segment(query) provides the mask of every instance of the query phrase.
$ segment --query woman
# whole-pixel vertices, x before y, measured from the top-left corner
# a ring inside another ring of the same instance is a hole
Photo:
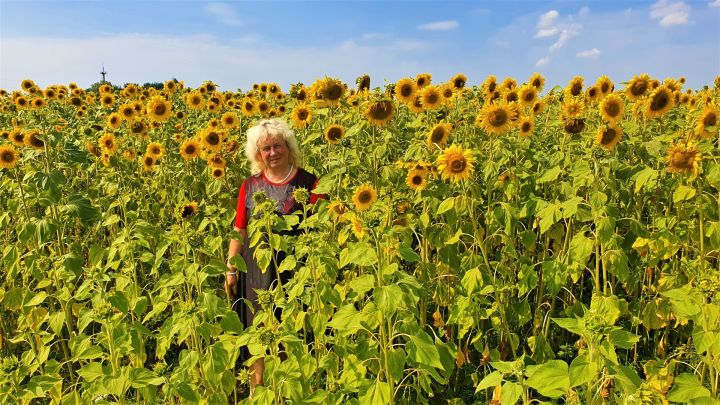
[[[245,152],[251,164],[251,176],[244,181],[240,188],[234,229],[242,236],[242,240],[232,239],[229,246],[226,279],[226,291],[233,302],[242,297],[252,303],[252,307],[245,305],[243,300],[237,300],[237,309],[242,323],[247,327],[253,323],[254,312],[260,308],[257,299],[256,289],[268,289],[277,278],[274,269],[269,269],[263,274],[254,258],[254,249],[248,246],[247,227],[254,205],[253,194],[262,190],[268,197],[276,202],[276,211],[280,214],[285,215],[303,208],[293,197],[293,191],[298,188],[304,188],[309,191],[313,190],[317,184],[317,177],[301,168],[301,156],[293,131],[289,129],[287,123],[279,118],[262,121],[248,130]],[[264,359],[259,359],[250,366],[251,378],[251,394],[255,385],[263,383]],[[247,272],[238,274],[229,260],[238,254],[242,254],[247,268]],[[310,203],[315,203],[319,197],[310,192]]]

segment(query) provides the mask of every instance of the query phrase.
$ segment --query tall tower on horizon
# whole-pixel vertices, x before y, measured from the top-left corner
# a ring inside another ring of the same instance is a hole
[[[104,64],[103,63],[102,71],[100,73],[102,76],[102,82],[106,82],[106,75],[107,73],[104,68]]]

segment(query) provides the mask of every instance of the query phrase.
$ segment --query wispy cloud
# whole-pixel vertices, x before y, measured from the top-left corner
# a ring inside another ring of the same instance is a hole
[[[715,0],[713,1],[708,3],[708,6],[711,7],[716,8],[720,8],[720,0]]]
[[[550,10],[539,17],[537,24],[537,30],[534,36],[536,38],[541,38],[558,37],[556,41],[550,46],[549,51],[554,52],[561,48],[573,37],[578,35],[582,27],[580,24],[572,22],[572,15],[565,19],[568,21],[559,21],[560,15],[558,11],[554,10]],[[588,15],[589,11],[588,7],[583,7],[577,15],[584,17]]]
[[[216,18],[218,22],[225,25],[238,26],[242,25],[242,21],[237,14],[234,8],[228,4],[224,3],[208,3],[204,8],[205,12],[211,15]]]
[[[683,25],[689,23],[690,6],[682,1],[674,3],[671,3],[667,0],[659,0],[650,7],[650,16],[652,20],[659,19],[660,26],[665,27],[669,27],[675,25]]]
[[[544,57],[540,59],[535,63],[536,68],[537,67],[540,67],[548,64],[550,60],[550,58],[548,57]]]
[[[577,24],[573,24],[561,30],[557,40],[555,43],[553,43],[549,49],[552,52],[556,51],[561,48],[573,37],[579,35],[581,26]]]
[[[597,58],[601,53],[601,51],[597,48],[591,48],[593,49],[581,51],[577,53],[576,54],[577,57],[584,58]]]
[[[419,25],[417,28],[424,31],[444,31],[456,29],[459,25],[458,21],[450,20],[445,21],[440,21]]]

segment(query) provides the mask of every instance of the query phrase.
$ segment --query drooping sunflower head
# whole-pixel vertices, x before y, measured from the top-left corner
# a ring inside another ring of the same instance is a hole
[[[454,183],[470,178],[473,172],[474,159],[472,150],[469,149],[465,150],[460,146],[456,145],[452,145],[444,151],[438,158],[437,162],[438,170],[443,178],[451,180]]]
[[[406,178],[406,183],[409,188],[416,191],[420,191],[424,189],[427,185],[426,173],[425,171],[412,169],[408,171]]]
[[[327,209],[330,216],[334,221],[339,222],[343,222],[343,216],[348,210],[346,206],[342,202],[338,201],[332,201],[327,205]]]
[[[201,147],[200,143],[193,139],[184,141],[180,148],[180,153],[184,160],[190,160],[195,158],[199,156],[201,151]]]
[[[364,112],[366,119],[371,123],[377,126],[384,127],[392,120],[395,112],[395,106],[390,100],[380,100],[369,103]]]
[[[358,92],[366,91],[370,89],[371,79],[369,75],[368,74],[364,74],[356,79],[356,83],[358,87]]]
[[[337,124],[332,124],[325,129],[324,134],[326,141],[332,144],[338,144],[342,139],[344,135],[345,131],[344,126]]]
[[[25,145],[33,148],[37,150],[41,150],[44,149],[45,143],[40,137],[40,131],[36,130],[30,130],[25,134],[24,141]]]
[[[171,116],[171,105],[164,97],[160,96],[153,96],[147,104],[147,115],[151,121],[158,122],[164,122],[168,120]]]
[[[699,150],[695,146],[694,142],[681,142],[670,147],[668,151],[668,172],[673,173],[691,173],[696,176],[699,170],[699,163],[701,160],[701,155]]]
[[[377,192],[373,186],[369,184],[363,184],[357,188],[352,198],[353,203],[358,211],[365,211],[371,208],[373,204],[377,199],[378,195]]]
[[[397,100],[403,103],[408,104],[414,101],[417,90],[417,86],[414,80],[410,78],[401,78],[396,84],[394,89],[394,93]]]
[[[296,105],[291,114],[292,123],[295,128],[299,129],[303,129],[307,127],[311,121],[313,116],[312,111],[306,104],[302,103]]]
[[[8,144],[0,145],[0,168],[7,169],[11,169],[17,166],[19,158],[19,154],[17,150],[13,145]]]
[[[565,121],[564,129],[568,133],[573,135],[582,132],[585,127],[584,119],[580,118],[574,119],[569,119]]]
[[[321,98],[328,102],[332,105],[337,105],[338,102],[342,97],[345,91],[346,87],[340,80],[332,78],[327,77],[320,81],[320,85],[318,87],[318,92]]]
[[[483,93],[484,94],[486,99],[489,99],[492,94],[497,90],[497,78],[493,75],[489,75],[485,80],[483,83],[482,87]]]
[[[644,114],[646,118],[650,119],[659,117],[665,114],[675,106],[675,98],[670,90],[665,86],[659,86],[650,94],[645,102],[645,109]]]
[[[134,161],[136,158],[137,154],[135,150],[136,149],[131,148],[130,149],[126,149],[123,153],[123,158],[127,160],[128,161]]]
[[[518,116],[518,112],[516,104],[502,103],[486,103],[480,111],[476,119],[475,123],[486,131],[493,134],[500,135],[506,132],[510,129],[515,126]]]
[[[600,105],[600,113],[603,119],[606,121],[615,123],[619,121],[623,118],[625,110],[623,100],[617,93],[613,93],[606,96],[603,100]]]
[[[576,97],[581,96],[584,84],[584,78],[581,76],[574,76],[564,90],[565,94],[569,96]]]
[[[197,202],[192,201],[179,205],[177,209],[177,215],[179,220],[186,220],[192,217],[198,213],[199,209]]]
[[[433,110],[439,108],[443,105],[443,97],[439,87],[432,85],[428,85],[420,90],[421,101],[423,106],[425,110]]]
[[[420,113],[424,111],[422,103],[422,99],[420,95],[416,95],[412,102],[408,104],[407,105],[409,110],[414,113]]]
[[[500,85],[501,92],[503,90],[511,91],[517,89],[518,85],[516,80],[514,78],[510,77],[506,77]]]
[[[448,123],[439,123],[434,126],[431,130],[428,135],[427,140],[428,147],[432,147],[435,145],[440,148],[443,148],[447,142],[449,138],[450,133],[452,129],[452,125]]]
[[[464,88],[466,84],[468,79],[467,76],[461,73],[457,74],[451,78],[450,82],[452,83],[452,87],[456,90],[460,90]]]
[[[612,151],[620,141],[623,135],[623,131],[621,127],[615,124],[610,124],[610,125],[599,128],[598,132],[595,139],[595,144],[607,150]]]

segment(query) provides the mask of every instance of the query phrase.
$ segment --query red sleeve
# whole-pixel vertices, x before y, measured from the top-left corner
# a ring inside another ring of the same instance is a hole
[[[326,199],[327,197],[326,195],[322,194],[316,194],[312,192],[317,186],[318,182],[317,178],[312,187],[310,195],[310,202],[311,204],[315,204],[319,199]]]
[[[239,191],[237,209],[235,222],[235,226],[241,229],[247,229],[248,219],[246,215],[245,203],[246,197],[246,183],[244,180]]]

